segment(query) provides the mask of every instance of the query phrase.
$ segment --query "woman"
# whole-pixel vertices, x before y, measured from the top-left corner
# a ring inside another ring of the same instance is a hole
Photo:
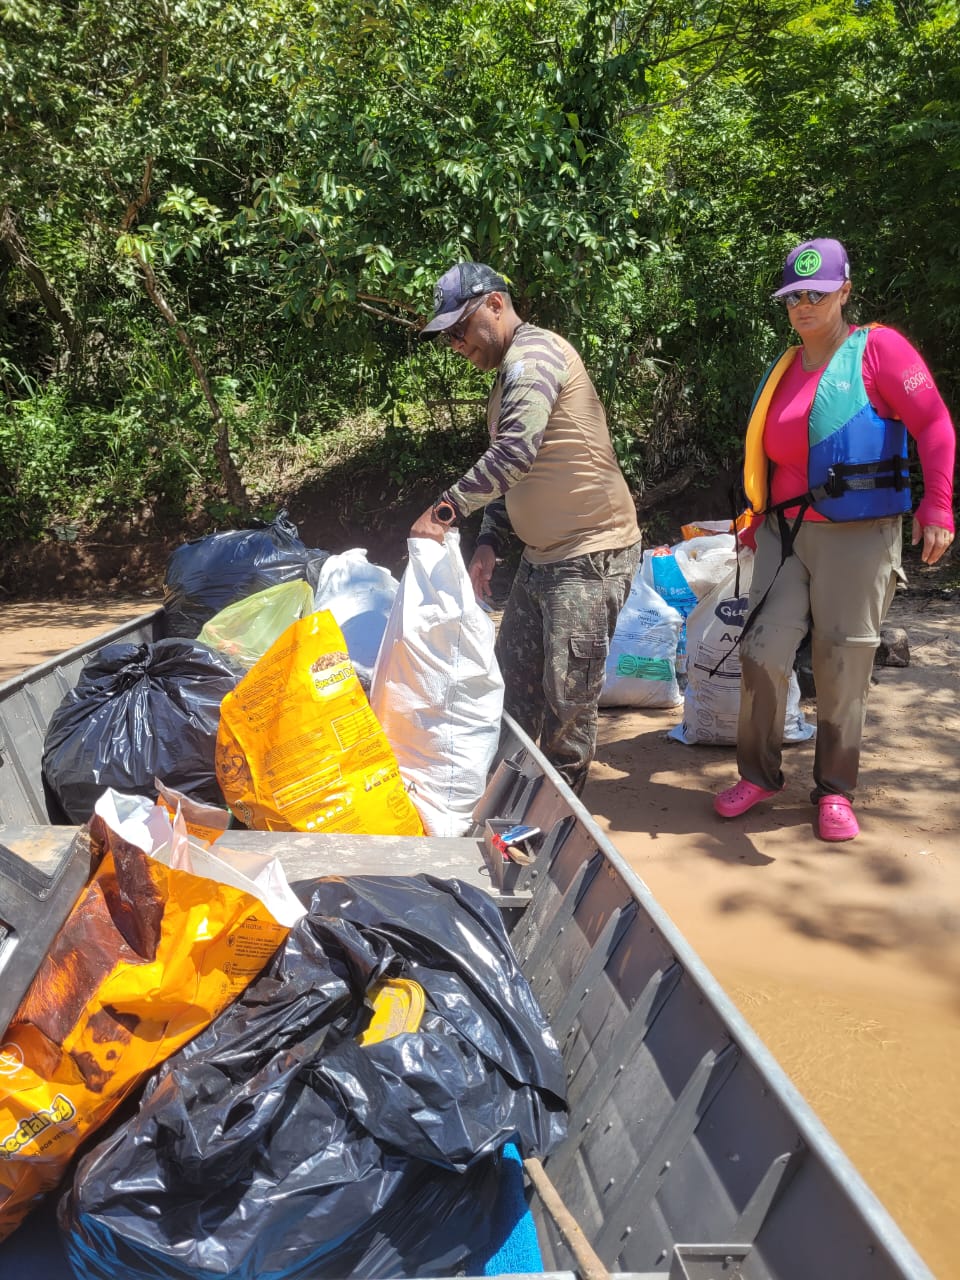
[[[755,521],[743,539],[756,547],[748,617],[741,645],[742,676],[737,751],[740,781],[715,797],[714,808],[721,817],[736,817],[782,790],[781,753],[787,686],[797,648],[809,629],[817,697],[817,734],[812,801],[817,804],[819,837],[828,841],[850,840],[860,832],[853,807],[867,694],[880,629],[900,571],[902,517],[911,507],[906,458],[907,432],[915,439],[924,478],[924,495],[913,518],[913,544],[923,541],[923,563],[935,564],[953,541],[952,483],[956,436],[947,410],[920,355],[900,334],[883,326],[851,326],[842,313],[851,291],[849,260],[843,245],[834,239],[816,239],[800,244],[788,254],[777,293],[802,344],[791,346],[770,369],[757,394],[747,433],[744,484]]]

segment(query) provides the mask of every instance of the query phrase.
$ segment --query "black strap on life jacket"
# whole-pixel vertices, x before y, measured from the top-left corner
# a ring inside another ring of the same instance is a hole
[[[805,514],[814,499],[813,492],[808,493],[768,508],[759,514],[763,515],[776,514],[781,543],[781,558],[776,570],[762,597],[749,613],[739,634],[728,649],[709,672],[709,677],[714,677],[722,665],[735,651],[751,628],[766,600],[785,562],[793,552],[794,541]],[[739,554],[739,538],[736,540],[737,566],[735,580],[735,598],[739,598],[740,563]],[[787,520],[785,509],[798,505],[798,511],[792,522]]]
[[[895,455],[874,463],[838,463],[829,469],[827,482],[823,487],[825,497],[836,497],[850,491],[863,491],[875,489],[892,488],[899,492],[909,487],[909,475],[907,471],[907,459],[900,455]]]
[[[807,510],[815,504],[830,498],[839,498],[848,492],[890,488],[901,491],[909,486],[909,475],[905,473],[906,459],[899,455],[894,455],[889,458],[873,463],[836,463],[828,469],[826,481],[800,495],[769,506],[760,515],[773,514],[777,516],[782,548],[781,559],[777,574],[793,551],[795,538]],[[798,509],[792,525],[788,525],[784,513],[796,505]],[[760,607],[759,602],[741,632],[740,640]],[[776,573],[763,598],[772,586]]]
[[[763,595],[748,615],[739,634],[729,649],[709,672],[710,678],[714,676],[725,661],[732,655],[751,629],[765,602],[785,562],[793,553],[795,539],[807,510],[816,503],[828,498],[837,498],[850,491],[863,491],[882,488],[893,488],[899,492],[909,486],[909,476],[905,473],[906,459],[899,455],[894,455],[887,459],[872,463],[837,463],[829,468],[826,481],[802,494],[769,506],[757,515],[776,515],[781,544],[781,558],[776,570]],[[735,581],[735,597],[739,598],[740,564],[739,557],[739,540],[736,541],[737,565]],[[788,521],[785,512],[796,506],[797,511],[792,521]]]

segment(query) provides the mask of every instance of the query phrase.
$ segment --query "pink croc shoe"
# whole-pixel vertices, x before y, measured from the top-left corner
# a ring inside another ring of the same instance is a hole
[[[775,790],[766,790],[741,777],[737,784],[716,795],[713,803],[716,813],[725,818],[740,816],[760,802],[779,793]]]
[[[855,838],[859,833],[859,826],[850,802],[845,796],[838,794],[829,794],[820,797],[818,804],[818,829],[820,838],[825,841],[839,842]]]

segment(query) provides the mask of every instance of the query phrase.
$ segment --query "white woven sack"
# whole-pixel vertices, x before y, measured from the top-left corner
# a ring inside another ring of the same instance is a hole
[[[713,535],[705,535],[685,540],[671,547],[671,552],[674,556],[684,577],[699,600],[727,576],[730,564],[735,561],[736,550],[734,536],[725,532]]]
[[[754,557],[748,550],[740,550],[740,594],[735,596],[736,557],[732,554],[727,575],[699,602],[687,619],[687,682],[682,723],[670,730],[668,736],[687,744],[735,745],[736,741],[740,699],[740,651],[737,642],[747,616],[749,590],[752,577]],[[813,736],[815,728],[807,723],[800,707],[800,691],[795,671],[789,677],[783,741],[788,742],[805,741]]]
[[[343,633],[349,656],[364,687],[368,689],[389,615],[399,587],[397,579],[385,568],[368,562],[366,549],[355,548],[338,555],[330,555],[321,566],[318,584],[314,596],[314,610],[329,610]]]
[[[638,572],[617,622],[606,663],[604,683],[599,702],[601,706],[616,706],[662,708],[676,706],[682,699],[677,679],[676,664],[678,641],[683,622],[681,613],[666,603]]]
[[[483,792],[499,739],[504,685],[494,652],[495,632],[492,620],[477,602],[461,553],[459,532],[447,531],[442,544],[430,539],[408,539],[408,562],[385,630],[372,681],[370,703],[387,736],[427,834],[437,836],[460,836],[472,825],[472,811]]]

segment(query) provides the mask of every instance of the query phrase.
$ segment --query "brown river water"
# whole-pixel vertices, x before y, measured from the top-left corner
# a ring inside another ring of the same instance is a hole
[[[957,945],[950,975],[901,965],[892,955],[847,954],[844,945],[783,931],[782,925],[765,919],[762,910],[731,911],[726,901],[713,913],[702,906],[711,876],[700,877],[694,892],[674,872],[648,866],[634,856],[629,858],[742,1013],[940,1280],[960,1280],[960,1007],[956,981]],[[625,834],[613,833],[621,850],[632,842]]]
[[[939,1280],[960,1280],[960,838],[960,618],[952,601],[913,610],[898,597],[889,621],[909,631],[910,668],[878,670],[870,698],[857,804],[862,834],[852,842],[831,846],[817,839],[809,797],[813,743],[788,747],[783,762],[788,784],[780,797],[739,819],[724,821],[712,814],[711,796],[736,778],[734,748],[687,746],[665,738],[680,717],[676,710],[602,712],[598,758],[583,799],[784,1069]],[[803,703],[808,719],[816,719],[813,704]]]

